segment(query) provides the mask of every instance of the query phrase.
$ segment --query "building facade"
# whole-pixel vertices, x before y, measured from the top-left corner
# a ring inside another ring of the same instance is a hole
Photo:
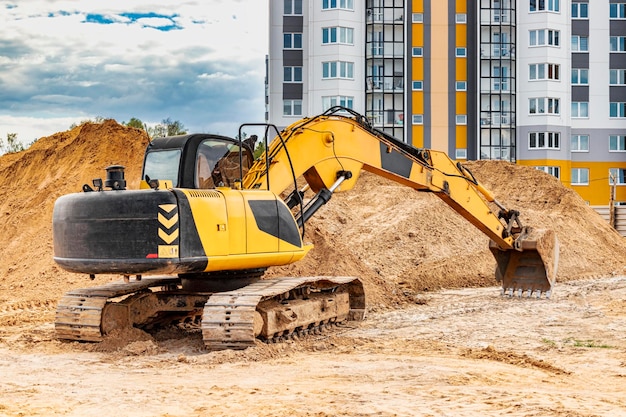
[[[285,0],[270,2],[270,46],[266,84],[267,120],[282,128],[303,117],[316,115],[335,105],[349,107],[367,116],[374,126],[412,145],[445,151],[454,159],[501,159],[543,169],[573,188],[591,205],[608,205],[610,193],[614,192],[616,201],[626,203],[626,0],[594,0],[592,9],[588,0],[444,0]]]

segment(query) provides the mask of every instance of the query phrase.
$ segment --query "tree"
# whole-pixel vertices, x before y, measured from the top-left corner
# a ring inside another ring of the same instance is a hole
[[[97,116],[93,119],[87,119],[83,120],[79,123],[73,123],[69,128],[70,130],[73,129],[78,126],[82,126],[84,124],[89,123],[100,124],[104,122],[105,118],[101,116]]]
[[[145,125],[140,119],[133,117],[127,122],[123,122],[122,124],[128,127],[131,127],[143,130],[145,130]]]
[[[166,126],[167,134],[169,136],[182,135],[187,133],[183,124],[179,121],[173,121],[169,118],[166,119],[161,122]]]
[[[173,121],[169,118],[162,120],[161,124],[158,124],[153,127],[148,127],[147,132],[150,138],[161,137],[169,136],[182,135],[187,133],[182,122],[178,121]]]
[[[265,151],[265,145],[263,141],[259,141],[254,150],[254,152],[253,156],[255,160],[261,156]]]
[[[22,143],[18,141],[17,137],[17,133],[7,133],[7,142],[6,146],[0,137],[0,153],[13,153],[22,151],[25,149]]]

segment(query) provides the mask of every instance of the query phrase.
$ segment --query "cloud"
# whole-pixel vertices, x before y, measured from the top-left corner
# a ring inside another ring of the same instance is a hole
[[[237,78],[236,77],[230,74],[226,74],[222,72],[218,72],[214,73],[203,73],[199,75],[198,76],[199,79],[211,80],[213,79],[218,80],[228,80],[226,81],[234,80]]]
[[[0,4],[6,16],[0,31],[0,120],[27,121],[32,122],[32,118],[58,120],[82,120],[99,116],[123,121],[136,117],[149,124],[168,118],[180,121],[190,130],[234,135],[239,122],[262,121],[264,113],[264,76],[268,34],[267,1],[256,0],[226,1],[163,1],[159,2],[110,0],[106,2],[59,0],[24,0],[19,2]],[[0,124],[0,137],[10,127],[22,138],[27,130],[17,126]]]
[[[92,99],[88,97],[78,97],[69,95],[55,94],[50,95],[36,95],[32,97],[32,100],[37,101],[43,103],[47,103],[73,105],[71,104],[78,105],[89,103]]]
[[[36,116],[30,117],[19,117],[0,115],[0,137],[6,143],[7,134],[12,133],[18,133],[18,138],[23,144],[27,145],[39,138],[52,135],[56,132],[68,130],[73,124],[77,124],[84,120],[79,117],[40,117]]]
[[[151,12],[146,13],[131,13],[109,14],[100,14],[90,13],[85,16],[84,23],[103,24],[121,24],[128,25],[137,24],[144,28],[152,28],[163,31],[178,30],[184,29],[178,24],[177,20],[178,14],[165,15]]]

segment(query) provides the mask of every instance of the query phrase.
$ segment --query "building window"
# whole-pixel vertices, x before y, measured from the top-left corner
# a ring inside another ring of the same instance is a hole
[[[560,167],[556,166],[536,166],[535,168],[539,170],[543,171],[555,177],[560,179]]]
[[[323,0],[322,3],[322,9],[326,10],[327,9],[343,9],[352,10],[354,9],[353,0]]]
[[[463,13],[458,13],[455,15],[455,19],[456,23],[463,24],[467,23],[467,14]]]
[[[572,135],[570,142],[571,152],[589,152],[589,135]]]
[[[571,17],[574,19],[588,19],[588,3],[572,3],[571,6]]]
[[[455,159],[467,159],[467,149],[465,148],[457,148],[455,151]]]
[[[626,169],[620,168],[610,168],[609,171],[609,184],[612,185],[626,185]]]
[[[415,23],[423,23],[423,13],[412,13],[412,22]]]
[[[529,135],[529,149],[560,149],[560,132],[530,132]]]
[[[412,117],[412,124],[415,125],[422,125],[423,123],[423,114],[413,114]]]
[[[556,64],[551,64],[543,63],[541,64],[529,64],[529,80],[544,80],[548,79],[553,80],[560,80],[560,65]]]
[[[456,50],[456,57],[466,57],[467,55],[467,51],[465,47],[457,47]]]
[[[588,168],[572,168],[571,173],[571,185],[588,185],[589,183],[589,172]]]
[[[302,33],[285,33],[283,34],[284,40],[284,49],[302,49]]]
[[[626,69],[611,69],[610,72],[610,76],[609,80],[610,85],[626,85]]]
[[[467,82],[465,81],[456,81],[456,91],[467,91]]]
[[[284,14],[287,15],[302,15],[302,0],[284,0]]]
[[[503,67],[495,66],[492,69],[492,90],[497,91],[509,91],[509,87],[508,68],[504,66]]]
[[[423,81],[421,80],[416,80],[412,81],[412,90],[417,91],[422,91],[423,89]]]
[[[466,125],[467,123],[467,115],[463,114],[457,114],[456,117],[456,125]]]
[[[302,67],[298,66],[293,67],[291,66],[285,66],[284,69],[284,77],[283,81],[286,82],[302,82]]]
[[[340,61],[332,61],[330,62],[322,62],[323,69],[322,78],[325,79],[341,78],[348,79],[354,79],[353,71],[354,73],[354,63],[350,62]]]
[[[529,98],[529,114],[533,115],[536,114],[552,114],[556,115],[560,114],[559,98],[545,98]]]
[[[609,151],[612,152],[626,152],[626,136],[622,135],[610,135],[609,138]]]
[[[421,47],[413,47],[412,50],[412,56],[415,57],[422,57],[423,55],[423,48]]]
[[[302,100],[283,100],[283,116],[302,116]]]
[[[354,97],[350,96],[323,96],[322,99],[323,111],[335,106],[341,106],[346,108],[353,109]]]
[[[352,45],[354,42],[353,38],[354,30],[353,28],[341,27],[330,27],[328,28],[323,28],[322,30],[323,32],[322,43],[325,44],[339,43]]]
[[[547,11],[560,12],[560,0],[530,0],[530,7],[529,12],[543,11]]]
[[[529,30],[529,46],[542,46],[546,45],[553,46],[559,46],[560,32],[557,30],[543,29],[538,30]]]
[[[588,79],[588,69],[585,69],[573,68],[571,74],[571,84],[574,85],[587,85],[589,84]]]
[[[571,37],[571,48],[572,52],[588,52],[588,37],[575,35]]]
[[[626,103],[622,102],[610,102],[610,117],[613,118],[626,118]]]
[[[611,3],[610,6],[610,18],[613,19],[626,19],[626,3]]]
[[[588,112],[588,102],[572,102],[571,105],[571,117],[574,118],[587,118],[589,117]]]
[[[610,52],[626,52],[626,36],[611,36],[610,39]]]

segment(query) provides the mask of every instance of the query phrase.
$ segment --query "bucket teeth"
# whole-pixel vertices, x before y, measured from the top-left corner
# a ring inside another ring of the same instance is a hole
[[[552,290],[543,291],[543,293],[541,289],[528,289],[528,290],[521,288],[507,287],[509,288],[501,288],[501,295],[511,298],[515,296],[519,298],[530,298],[534,297],[540,299],[544,295],[546,299],[550,299]]]
[[[555,233],[551,230],[539,229],[533,231],[522,240],[519,250],[502,250],[491,240],[490,248],[496,260],[496,279],[502,283],[503,293],[511,297],[516,295],[520,298],[526,296],[531,297],[535,295],[540,298],[543,293],[549,299],[554,284],[555,284],[558,265],[559,251],[559,243]]]

